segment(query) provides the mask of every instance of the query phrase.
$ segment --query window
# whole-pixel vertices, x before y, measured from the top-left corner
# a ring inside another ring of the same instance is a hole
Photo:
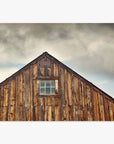
[[[57,94],[58,88],[58,80],[41,80],[40,83],[40,95],[53,95]]]

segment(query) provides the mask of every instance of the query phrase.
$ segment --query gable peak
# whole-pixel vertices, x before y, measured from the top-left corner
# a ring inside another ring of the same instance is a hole
[[[46,51],[42,53],[44,54],[42,55],[48,55],[48,52]]]

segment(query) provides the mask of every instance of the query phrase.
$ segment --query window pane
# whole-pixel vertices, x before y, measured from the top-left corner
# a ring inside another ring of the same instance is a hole
[[[51,81],[51,86],[55,86],[55,81]]]
[[[40,81],[40,84],[43,88],[45,84],[45,81]]]
[[[55,94],[55,88],[52,88],[51,90],[52,94]]]
[[[53,95],[58,94],[58,80],[41,80],[40,83],[40,94],[43,95]]]
[[[50,94],[50,88],[46,88],[46,94]]]
[[[40,94],[45,94],[45,88],[40,88]]]
[[[46,87],[50,87],[50,81],[46,81]]]

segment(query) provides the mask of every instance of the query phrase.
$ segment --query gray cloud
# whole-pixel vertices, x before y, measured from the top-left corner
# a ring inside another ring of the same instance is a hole
[[[112,77],[114,76],[114,24],[0,24],[0,52],[1,56],[0,61],[0,68],[1,68],[6,65],[12,65],[11,64],[15,65],[16,63],[21,64],[25,64],[27,63],[36,57],[44,51],[46,50],[47,51],[59,59],[63,61],[68,61],[66,62],[71,63],[75,66],[73,67],[78,67],[82,70],[87,71],[93,73],[102,73]]]

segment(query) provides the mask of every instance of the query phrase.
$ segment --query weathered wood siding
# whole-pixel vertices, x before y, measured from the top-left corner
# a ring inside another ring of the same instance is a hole
[[[78,75],[74,75],[70,70],[65,68],[54,60],[48,58],[44,56],[39,60],[29,65],[20,71],[15,75],[11,77],[0,85],[0,121],[114,121],[114,100],[109,97],[90,83],[86,81],[82,78],[78,77]],[[58,94],[51,96],[39,96],[39,79],[58,79]]]

